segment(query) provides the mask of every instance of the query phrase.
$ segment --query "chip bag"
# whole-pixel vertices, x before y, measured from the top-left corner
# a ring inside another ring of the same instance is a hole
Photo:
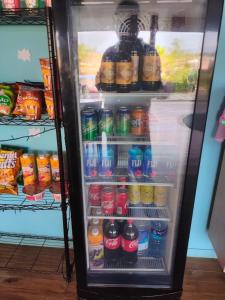
[[[16,180],[20,165],[19,162],[19,152],[14,151],[0,150],[0,194],[7,194],[18,195],[18,191],[17,180]]]
[[[0,84],[0,115],[4,115],[8,116],[11,114],[14,104],[14,94],[13,89],[11,86],[3,85]]]

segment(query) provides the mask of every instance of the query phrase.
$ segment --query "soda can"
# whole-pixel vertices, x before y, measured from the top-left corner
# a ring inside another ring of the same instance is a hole
[[[116,204],[115,202],[116,210],[116,214],[119,216],[126,216],[128,213],[128,193],[126,189],[119,188],[116,192]]]
[[[88,193],[88,197],[89,203],[91,206],[101,206],[101,186],[99,185],[90,185]]]
[[[119,176],[117,180],[119,180],[117,181],[122,183],[123,182],[127,182],[127,176]],[[118,185],[118,188],[124,188],[125,190],[126,186],[127,185],[120,184],[122,185]]]
[[[113,114],[112,110],[108,109],[101,109],[99,113],[99,134],[101,137],[104,133],[108,136],[112,136],[113,134]]]
[[[130,133],[131,125],[131,118],[129,109],[126,107],[120,107],[118,111],[117,110],[117,115],[116,130],[118,135],[121,136],[125,136],[129,134]]]
[[[114,173],[115,169],[115,156],[114,147],[110,145],[99,145],[99,161],[98,170],[99,176],[104,177],[112,177]]]
[[[93,178],[98,176],[98,156],[97,145],[90,144],[86,144],[84,147],[84,173],[85,177]]]
[[[149,206],[153,205],[154,201],[154,187],[152,186],[141,186],[140,189],[141,197],[141,201],[144,206]]]
[[[104,187],[101,194],[101,200],[102,214],[107,215],[113,215],[115,210],[114,192],[114,190],[113,189],[109,187]]]
[[[25,0],[25,7],[28,8],[32,9],[35,8],[39,8],[40,6],[40,2],[39,4],[40,0]]]
[[[23,154],[20,158],[21,165],[22,169],[24,184],[24,186],[31,185],[35,184],[36,182],[36,171],[35,156],[32,154]]]
[[[138,106],[134,108],[131,114],[131,134],[137,136],[141,136],[145,135],[145,112],[144,107],[140,106]]]
[[[15,10],[20,8],[20,0],[4,0],[2,1],[3,7],[3,8],[8,9],[15,11]]]
[[[47,154],[41,154],[37,156],[37,161],[38,175],[39,183],[47,186],[50,184],[51,180],[51,175],[50,160],[50,156]]]
[[[141,204],[141,203],[140,186],[138,185],[130,185],[128,188],[129,201],[129,205],[134,206],[140,206]]]
[[[56,182],[59,181],[60,181],[60,177],[59,162],[58,155],[55,154],[51,156],[50,160],[51,170],[52,176],[52,180]]]
[[[129,177],[135,181],[141,178],[143,174],[142,172],[143,170],[143,153],[140,147],[136,145],[135,144],[128,152],[128,173]]]
[[[82,134],[82,138],[85,140],[97,140],[97,114],[95,110],[89,108],[84,110],[81,113],[81,118]]]
[[[166,187],[160,186],[156,186],[154,190],[154,202],[155,206],[160,207],[162,207],[167,205],[168,191]]]

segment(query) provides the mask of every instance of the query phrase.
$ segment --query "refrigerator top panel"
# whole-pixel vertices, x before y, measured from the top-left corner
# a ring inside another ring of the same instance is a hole
[[[159,0],[157,1],[140,1],[127,5],[127,1],[88,1],[74,2],[70,9],[70,47],[76,95],[75,100],[78,114],[82,183],[82,200],[83,213],[87,282],[88,286],[124,286],[173,288],[175,252],[178,242],[178,229],[191,133],[192,119],[194,111],[202,51],[207,4],[207,0],[191,1],[177,1]]]

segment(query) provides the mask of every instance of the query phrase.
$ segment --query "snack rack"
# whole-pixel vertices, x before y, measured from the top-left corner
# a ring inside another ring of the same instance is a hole
[[[22,211],[33,211],[31,212],[57,210],[62,212],[64,238],[55,238],[48,236],[22,235],[7,233],[0,233],[1,238],[3,235],[7,240],[7,237],[13,237],[19,247],[21,244],[21,240],[28,238],[34,240],[44,241],[41,245],[41,247],[45,247],[45,241],[49,240],[54,240],[56,245],[60,245],[64,248],[65,272],[65,280],[70,281],[74,264],[71,261],[69,248],[70,248],[68,235],[69,217],[69,201],[65,194],[64,166],[63,155],[61,131],[63,126],[60,118],[58,93],[56,91],[56,87],[57,79],[54,74],[57,74],[55,70],[54,58],[51,53],[54,53],[54,47],[52,44],[52,25],[50,21],[49,9],[17,9],[13,11],[4,9],[0,11],[0,25],[45,25],[47,28],[48,37],[49,55],[51,65],[52,81],[52,87],[54,99],[55,120],[50,120],[47,115],[42,115],[42,119],[35,121],[28,121],[21,117],[0,117],[0,126],[11,126],[30,127],[41,127],[40,134],[50,131],[55,131],[56,133],[58,157],[59,158],[61,185],[61,203],[54,201],[50,192],[46,191],[43,201],[33,202],[26,201],[25,196],[22,192],[22,186],[19,186],[19,196],[7,195],[0,195],[0,212],[9,211],[21,212]],[[28,136],[21,133],[21,136],[14,136],[12,130],[12,135],[6,140],[0,140],[0,143],[8,141],[12,141],[22,139],[31,139],[36,135]],[[10,238],[8,240],[10,243]]]

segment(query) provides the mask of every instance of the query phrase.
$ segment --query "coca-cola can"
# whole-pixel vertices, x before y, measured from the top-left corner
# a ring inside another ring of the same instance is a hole
[[[128,194],[127,190],[123,188],[119,188],[118,190],[117,188],[116,197],[116,214],[120,216],[126,216],[128,213]]]
[[[99,185],[90,185],[88,193],[88,197],[89,203],[91,206],[101,206],[101,186]]]
[[[127,176],[119,176],[118,178],[118,182],[127,182]],[[122,185],[118,185],[119,188],[126,188],[126,185],[120,184]]]
[[[101,194],[101,201],[102,213],[105,215],[112,215],[114,214],[115,206],[114,195],[114,191],[113,189],[109,187],[104,187]]]

